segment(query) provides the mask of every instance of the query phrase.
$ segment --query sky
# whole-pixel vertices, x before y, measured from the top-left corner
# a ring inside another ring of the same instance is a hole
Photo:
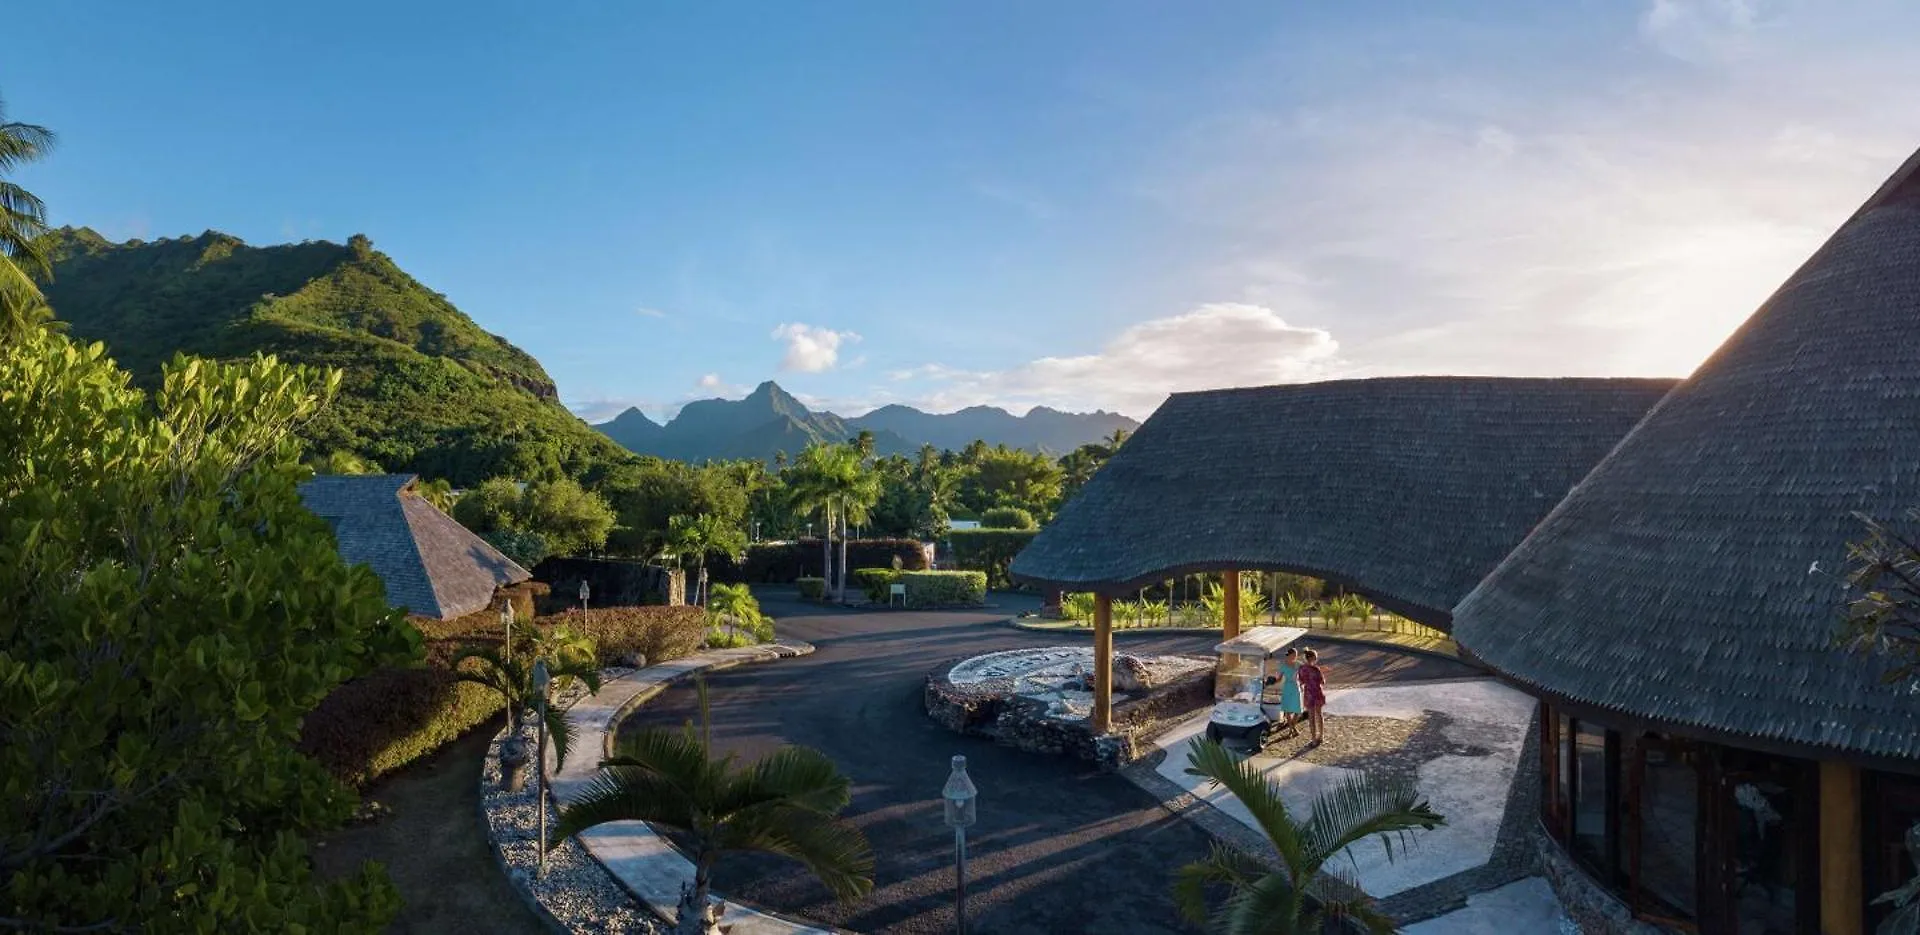
[[[976,404],[1149,414],[1171,391],[1402,374],[1683,376],[1691,371],[1920,144],[1910,62],[1920,5],[1894,0],[1521,0],[1352,2],[944,2],[146,3],[35,4],[10,13],[0,84],[10,118],[53,128],[60,147],[17,180],[47,201],[52,223],[88,225],[116,240],[224,231],[256,244],[365,235],[415,277],[542,362],[574,412],[597,421],[632,406],[663,419],[689,399],[740,395],[765,378],[846,416],[893,401],[941,412]]]

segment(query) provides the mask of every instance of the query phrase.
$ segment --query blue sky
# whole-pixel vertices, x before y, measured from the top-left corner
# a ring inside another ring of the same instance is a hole
[[[418,278],[542,361],[575,411],[597,419],[634,404],[659,418],[689,398],[736,394],[765,378],[846,414],[895,400],[943,411],[974,403],[1148,412],[1171,390],[1382,374],[1681,375],[1693,369],[1920,141],[1909,62],[1920,6],[1888,0],[1561,0],[1550,2],[967,3],[616,3],[44,4],[11,13],[0,84],[12,117],[56,129],[62,146],[20,180],[48,201],[54,223],[87,224],[118,240],[225,230],[256,244],[365,234]]]

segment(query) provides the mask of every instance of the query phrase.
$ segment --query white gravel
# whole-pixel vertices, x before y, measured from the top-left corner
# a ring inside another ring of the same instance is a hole
[[[573,839],[548,852],[546,878],[536,880],[537,850],[536,786],[531,777],[525,793],[510,794],[499,791],[499,750],[502,739],[496,738],[489,749],[481,777],[483,805],[493,841],[510,870],[514,884],[532,892],[544,907],[573,933],[666,933],[667,927],[623,888]],[[530,751],[536,748],[532,726],[524,728]],[[550,829],[558,817],[550,801],[548,819]],[[573,750],[572,756],[597,755],[597,751]]]

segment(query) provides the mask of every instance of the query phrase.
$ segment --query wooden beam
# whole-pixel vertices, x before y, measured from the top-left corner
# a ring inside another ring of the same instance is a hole
[[[1240,583],[1238,570],[1229,569],[1223,572],[1223,639],[1230,640],[1238,636],[1240,629]]]
[[[1824,761],[1819,764],[1819,883],[1821,931],[1824,935],[1856,935],[1863,930],[1865,893],[1863,886],[1861,806],[1861,778],[1859,767],[1837,761]]]
[[[1091,725],[1095,734],[1104,734],[1111,729],[1111,673],[1112,647],[1111,596],[1097,592],[1094,599],[1094,667],[1092,693]]]

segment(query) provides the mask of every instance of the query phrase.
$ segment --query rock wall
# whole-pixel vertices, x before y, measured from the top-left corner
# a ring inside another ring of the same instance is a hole
[[[984,682],[961,689],[945,679],[950,665],[943,665],[928,676],[923,698],[927,712],[939,724],[958,733],[990,737],[1007,746],[1038,753],[1068,756],[1117,770],[1151,750],[1149,740],[1186,715],[1212,704],[1213,673],[1205,670],[1126,699],[1116,695],[1111,733],[1095,736],[1087,719],[1066,720],[1048,715],[1045,701],[1011,695],[1011,681],[1003,685]]]
[[[1625,903],[1602,886],[1574,863],[1561,846],[1535,824],[1533,831],[1542,869],[1567,915],[1584,935],[1673,935],[1678,931],[1636,919]]]

